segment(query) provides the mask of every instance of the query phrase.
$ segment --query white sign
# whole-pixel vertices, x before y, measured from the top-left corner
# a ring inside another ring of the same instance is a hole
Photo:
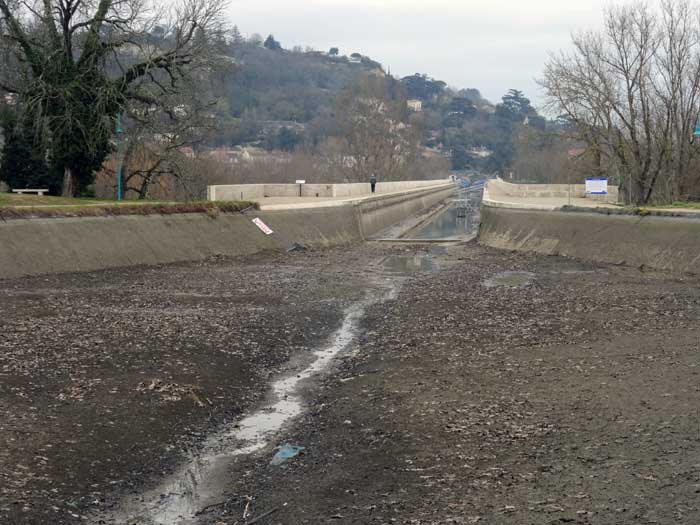
[[[296,184],[305,184],[306,182],[306,180],[296,180]]]
[[[593,194],[604,195],[608,194],[608,179],[604,178],[590,178],[586,180],[586,194]]]
[[[268,227],[261,219],[257,218],[256,218],[251,221],[266,235],[270,235],[273,234],[273,230]]]

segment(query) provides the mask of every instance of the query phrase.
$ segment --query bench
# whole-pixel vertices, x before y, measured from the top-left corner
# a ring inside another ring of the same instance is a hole
[[[35,194],[39,196],[42,196],[50,190],[46,189],[13,189],[12,192],[14,193],[21,194],[30,193]]]

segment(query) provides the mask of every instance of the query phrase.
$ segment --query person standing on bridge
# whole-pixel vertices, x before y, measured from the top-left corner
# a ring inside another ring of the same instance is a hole
[[[374,194],[376,190],[377,179],[375,175],[373,173],[370,178],[371,193]]]

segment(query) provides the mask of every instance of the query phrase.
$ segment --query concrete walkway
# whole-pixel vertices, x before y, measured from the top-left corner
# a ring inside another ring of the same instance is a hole
[[[488,183],[484,192],[483,201],[485,205],[495,207],[501,207],[517,209],[527,209],[547,211],[552,211],[559,210],[566,206],[572,206],[586,208],[616,208],[620,206],[605,203],[586,198],[573,196],[553,197],[523,197],[510,194],[493,184]]]
[[[424,192],[428,190],[448,187],[454,183],[446,182],[440,184],[412,189],[393,192],[377,193],[370,195],[351,197],[271,197],[255,199],[259,203],[261,211],[269,211],[302,209],[321,208],[341,206],[370,201],[392,196],[397,196],[407,194],[412,194],[418,192]]]
[[[483,202],[486,206],[495,207],[527,210],[554,211],[560,210],[566,206],[596,209],[604,208],[609,209],[623,209],[623,205],[601,202],[588,198],[563,196],[559,197],[525,197],[512,195],[502,189],[498,185],[487,184],[484,194]],[[694,208],[666,207],[642,207],[646,211],[654,215],[696,218],[700,217],[700,209]]]

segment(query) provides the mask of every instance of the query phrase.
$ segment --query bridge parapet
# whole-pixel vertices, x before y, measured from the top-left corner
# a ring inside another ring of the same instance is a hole
[[[221,185],[209,186],[207,193],[208,200],[215,201],[249,200],[256,201],[268,198],[306,198],[310,199],[319,198],[331,199],[370,196],[371,190],[369,183],[342,183],[340,184],[255,184]],[[439,179],[435,180],[378,182],[376,188],[376,194],[380,195],[427,188],[449,183],[450,179]]]

